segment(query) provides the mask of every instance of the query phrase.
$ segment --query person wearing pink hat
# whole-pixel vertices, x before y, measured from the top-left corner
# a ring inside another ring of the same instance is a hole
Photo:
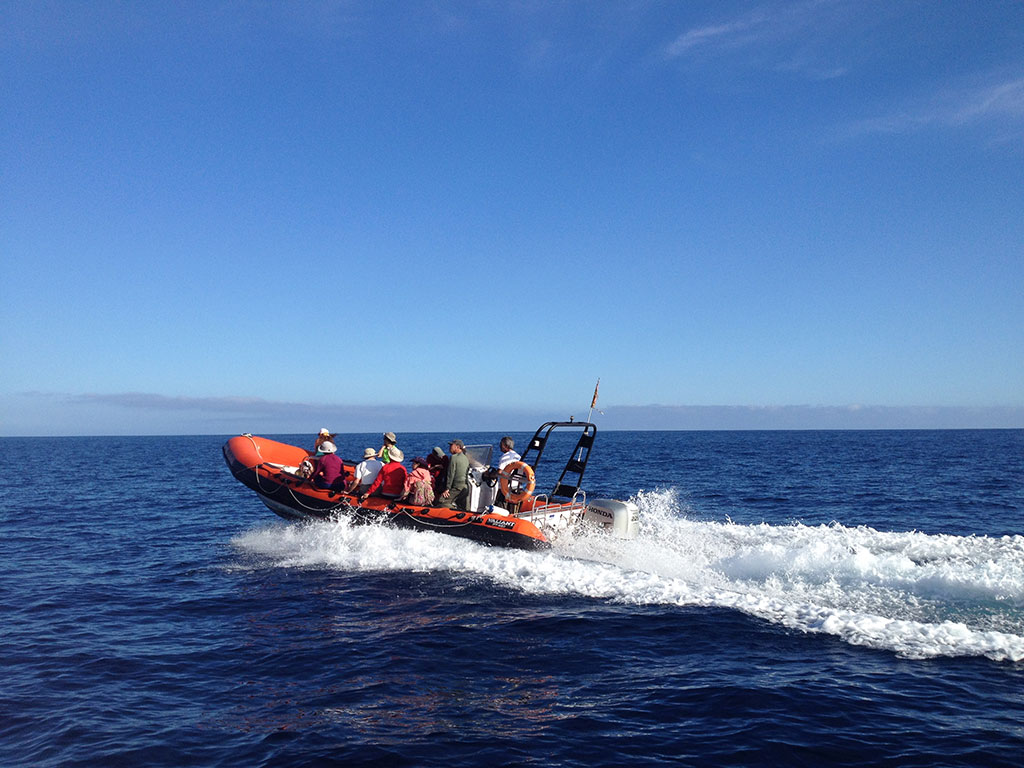
[[[407,476],[400,500],[419,506],[431,506],[435,499],[432,480],[428,467],[427,459],[423,457],[417,457],[412,460],[413,470]]]

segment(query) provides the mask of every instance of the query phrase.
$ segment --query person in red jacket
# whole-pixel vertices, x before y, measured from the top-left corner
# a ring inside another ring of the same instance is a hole
[[[403,495],[407,472],[402,463],[404,456],[403,452],[395,446],[389,446],[389,461],[383,465],[377,476],[366,492],[359,497],[360,502],[365,501],[368,496],[375,494],[386,498],[397,499]]]

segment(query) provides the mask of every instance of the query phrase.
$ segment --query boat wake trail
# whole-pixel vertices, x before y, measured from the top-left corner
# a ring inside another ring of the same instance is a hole
[[[235,545],[279,567],[326,567],[363,571],[399,570],[434,571],[481,578],[528,593],[576,595],[624,604],[722,607],[796,630],[834,635],[851,644],[892,651],[904,657],[983,656],[995,660],[1024,661],[1024,536],[966,537],[905,532],[882,532],[866,527],[779,525],[741,525],[689,519],[672,491],[638,494],[642,532],[636,540],[616,540],[600,534],[556,540],[554,549],[544,553],[489,548],[445,536],[338,522],[304,526],[276,525],[251,531],[235,539]]]

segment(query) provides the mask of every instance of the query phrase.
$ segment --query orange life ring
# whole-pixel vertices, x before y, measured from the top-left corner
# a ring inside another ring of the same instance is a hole
[[[529,498],[535,487],[535,473],[531,466],[521,461],[516,461],[507,465],[501,472],[500,484],[502,492],[510,503],[519,503]],[[525,484],[520,483],[518,492],[510,493],[510,480],[514,473],[524,474],[526,479]]]

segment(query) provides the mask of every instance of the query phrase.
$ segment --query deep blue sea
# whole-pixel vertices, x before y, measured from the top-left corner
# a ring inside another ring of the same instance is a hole
[[[631,542],[595,536],[560,539],[550,552],[499,550],[441,535],[335,522],[299,525],[279,520],[229,474],[219,451],[226,437],[0,438],[0,540],[4,568],[0,572],[0,765],[7,766],[880,766],[1019,766],[1024,764],[1024,431],[599,432],[584,483],[591,495],[635,499],[641,510],[641,535]],[[497,441],[489,434],[400,434],[408,459],[459,435],[469,443]],[[342,435],[337,440],[345,458],[379,445],[379,435]],[[276,438],[311,445],[313,434]]]

